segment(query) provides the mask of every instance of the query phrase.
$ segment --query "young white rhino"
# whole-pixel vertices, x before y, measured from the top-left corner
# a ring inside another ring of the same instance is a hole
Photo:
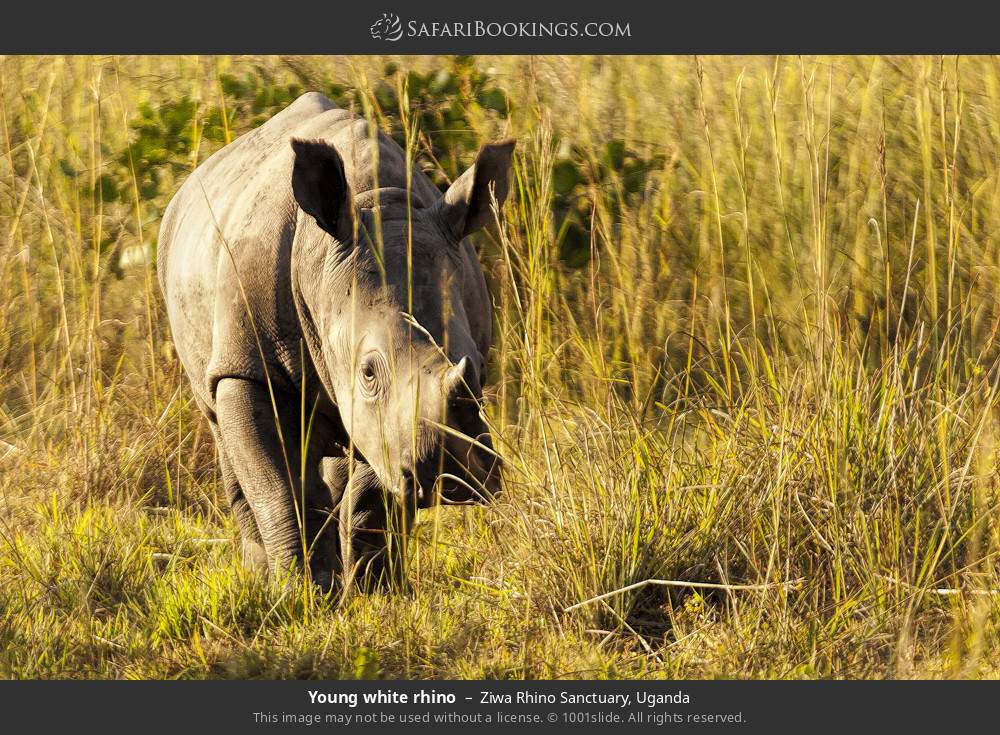
[[[349,582],[359,569],[369,582],[398,574],[396,533],[404,533],[415,509],[437,502],[482,502],[498,491],[500,468],[479,409],[491,337],[491,305],[476,252],[465,238],[488,222],[506,197],[513,141],[482,147],[474,164],[442,195],[419,169],[407,172],[403,150],[383,134],[373,138],[367,123],[316,93],[305,94],[261,127],[226,146],[203,163],[181,187],[166,210],[160,231],[157,267],[176,347],[198,404],[212,425],[225,490],[241,530],[244,561],[273,573],[300,566],[319,584],[330,587],[342,571]]]

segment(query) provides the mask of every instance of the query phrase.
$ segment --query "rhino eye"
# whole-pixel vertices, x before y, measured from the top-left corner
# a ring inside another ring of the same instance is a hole
[[[359,375],[361,387],[366,394],[374,396],[379,392],[382,373],[383,373],[381,356],[376,353],[365,357],[359,368]]]

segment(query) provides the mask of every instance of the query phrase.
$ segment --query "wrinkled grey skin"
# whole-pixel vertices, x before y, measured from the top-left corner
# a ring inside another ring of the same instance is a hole
[[[262,126],[209,157],[183,184],[164,213],[158,246],[158,270],[177,353],[189,378],[196,401],[212,425],[225,490],[241,530],[244,560],[277,573],[304,563],[316,582],[329,587],[342,572],[349,582],[359,568],[375,579],[398,573],[396,534],[404,531],[416,508],[439,502],[482,502],[498,490],[500,469],[479,409],[486,356],[491,344],[491,306],[478,256],[465,238],[493,218],[492,207],[506,198],[512,141],[483,147],[475,164],[442,195],[423,173],[414,168],[408,193],[404,151],[381,133],[374,144],[366,121],[309,92]]]

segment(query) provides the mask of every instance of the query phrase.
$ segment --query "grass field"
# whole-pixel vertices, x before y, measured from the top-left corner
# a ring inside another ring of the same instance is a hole
[[[250,58],[12,58],[0,59],[0,675],[7,677],[806,677],[994,677],[1000,675],[1000,522],[997,466],[1000,249],[1000,60],[987,58]],[[282,590],[240,568],[208,434],[173,352],[152,258],[160,213],[185,174],[213,151],[309,89],[325,90],[395,135],[409,134],[438,184],[471,164],[479,143],[508,135],[518,139],[514,189],[500,230],[483,239],[482,257],[497,310],[489,416],[508,467],[503,498],[488,508],[423,511],[409,549],[407,592],[354,597],[342,609],[305,587]]]

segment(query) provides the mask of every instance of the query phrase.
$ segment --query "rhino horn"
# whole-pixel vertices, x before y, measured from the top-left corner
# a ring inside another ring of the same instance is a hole
[[[466,382],[467,369],[470,363],[467,356],[463,356],[459,362],[446,370],[443,382],[445,390],[445,395],[449,395]]]

